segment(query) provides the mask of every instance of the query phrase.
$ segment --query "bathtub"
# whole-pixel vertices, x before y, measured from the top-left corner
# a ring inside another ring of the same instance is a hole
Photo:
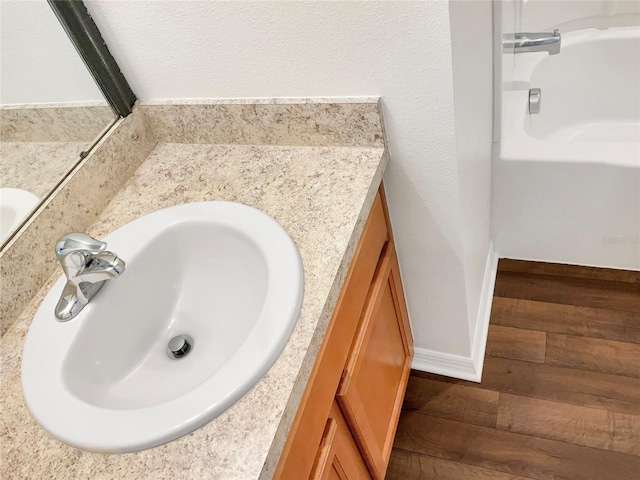
[[[499,143],[494,148],[493,170],[492,227],[498,254],[503,257],[640,270],[640,26],[610,28],[605,30],[585,29],[563,34],[561,54],[551,56],[544,53],[525,53],[508,57],[516,60],[503,71],[502,113]],[[541,113],[534,115],[528,114],[528,88],[542,89]]]

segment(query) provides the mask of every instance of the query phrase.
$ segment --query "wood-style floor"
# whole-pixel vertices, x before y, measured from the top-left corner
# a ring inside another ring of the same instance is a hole
[[[514,480],[530,479],[613,480],[640,480],[640,273],[509,260],[500,260],[496,284],[482,382],[474,383],[413,371],[410,379],[386,480],[409,479],[421,480],[432,479],[468,480],[479,479]]]

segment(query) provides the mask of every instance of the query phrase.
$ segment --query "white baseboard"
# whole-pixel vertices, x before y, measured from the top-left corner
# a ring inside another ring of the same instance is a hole
[[[497,273],[498,262],[499,258],[495,250],[492,242],[490,242],[486,265],[485,268],[483,284],[479,307],[475,334],[473,339],[472,352],[472,358],[477,374],[477,381],[480,382],[481,378],[484,361],[491,311],[493,297]]]
[[[477,319],[475,332],[472,332],[471,356],[461,356],[427,349],[415,348],[415,353],[412,365],[413,369],[427,372],[476,382],[480,382],[484,360],[493,295],[497,271],[498,257],[491,242],[489,246]]]
[[[427,349],[415,348],[412,364],[413,369],[450,377],[479,382],[480,380],[475,366],[471,357],[467,357],[440,352]]]

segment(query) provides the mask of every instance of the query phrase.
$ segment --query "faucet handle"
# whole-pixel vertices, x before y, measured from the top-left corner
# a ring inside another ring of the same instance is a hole
[[[107,246],[107,243],[95,239],[87,234],[79,232],[72,232],[64,235],[56,242],[55,248],[57,259],[59,260],[65,255],[71,252],[80,250],[95,254],[105,250]]]

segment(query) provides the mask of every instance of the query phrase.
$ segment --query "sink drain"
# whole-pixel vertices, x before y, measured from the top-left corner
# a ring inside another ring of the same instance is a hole
[[[167,346],[166,352],[170,359],[177,359],[182,358],[188,354],[192,350],[194,342],[192,338],[188,335],[177,335],[170,340]]]

